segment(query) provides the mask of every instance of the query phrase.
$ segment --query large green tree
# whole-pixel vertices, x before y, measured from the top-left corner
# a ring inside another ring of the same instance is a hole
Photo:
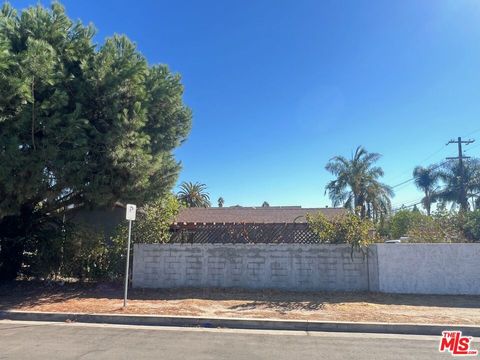
[[[0,264],[0,277],[12,277],[18,269],[25,244],[45,228],[55,228],[57,220],[66,209],[81,206],[96,207],[113,205],[116,201],[142,203],[159,198],[168,193],[176,180],[179,167],[171,152],[184,140],[190,130],[191,112],[182,101],[183,89],[179,75],[170,72],[166,65],[150,65],[126,36],[114,36],[98,47],[93,42],[94,28],[70,20],[59,3],[54,3],[49,10],[40,5],[18,12],[6,3],[0,13]]]
[[[391,206],[390,199],[393,195],[392,189],[388,186],[379,181],[384,174],[383,169],[374,164],[380,159],[381,155],[377,153],[371,153],[359,145],[350,160],[342,156],[336,156],[327,163],[326,169],[334,175],[335,179],[329,182],[326,187],[326,191],[331,199],[334,206],[342,205],[351,209],[360,209],[360,214],[362,218],[370,217],[376,219],[390,210]]]

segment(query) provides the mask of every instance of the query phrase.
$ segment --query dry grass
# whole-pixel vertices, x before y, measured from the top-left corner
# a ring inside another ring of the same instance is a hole
[[[96,313],[121,313],[228,317],[347,321],[387,322],[396,323],[408,322],[414,323],[465,324],[480,325],[480,296],[401,295],[395,295],[375,293],[315,292],[304,293],[280,291],[261,291],[228,289],[129,290],[129,305],[126,309],[122,308],[123,293],[121,284],[67,284],[62,286],[54,283],[26,282],[17,282],[11,284],[0,286],[0,310],[21,310]]]

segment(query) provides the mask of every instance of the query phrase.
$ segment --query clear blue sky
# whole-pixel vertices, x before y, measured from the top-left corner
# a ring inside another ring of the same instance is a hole
[[[470,135],[479,139],[467,154],[480,156],[480,108],[480,2],[476,0],[320,1],[282,0],[220,1],[85,1],[63,1],[71,17],[94,23],[98,31],[96,39],[99,43],[114,33],[124,33],[134,41],[150,63],[165,63],[183,76],[186,103],[192,108],[194,116],[192,132],[184,145],[175,153],[184,166],[179,179],[207,183],[214,205],[218,196],[223,196],[227,205],[260,205],[265,199],[272,205],[299,205],[311,207],[330,205],[323,188],[332,177],[323,169],[328,160],[338,154],[349,156],[358,144],[383,155],[380,165],[385,169],[385,182],[394,185],[408,179],[415,165],[426,165],[457,154],[455,145],[444,146],[451,137]],[[395,206],[411,202],[422,196],[411,183],[396,189]],[[15,7],[22,8],[38,1],[11,1]]]

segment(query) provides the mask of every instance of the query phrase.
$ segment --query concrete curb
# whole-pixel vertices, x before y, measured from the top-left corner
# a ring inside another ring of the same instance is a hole
[[[468,336],[480,337],[480,326],[464,325],[452,325],[403,323],[399,324],[389,323],[347,322],[319,321],[312,321],[264,319],[190,317],[176,316],[144,315],[102,314],[46,312],[11,311],[0,311],[0,320],[46,321],[51,322],[63,322],[70,321],[82,323],[96,323],[126,325],[167,326],[178,327],[192,327],[217,328],[271,330],[316,331],[331,332],[387,333],[392,334],[431,335],[441,335],[442,331],[451,330],[459,330]]]

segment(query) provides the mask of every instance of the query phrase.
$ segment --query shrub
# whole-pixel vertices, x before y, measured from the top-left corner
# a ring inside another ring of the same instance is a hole
[[[389,234],[390,238],[394,239],[398,239],[403,236],[406,236],[409,232],[412,226],[420,222],[428,216],[421,214],[419,211],[401,210],[394,214],[391,218],[389,222]]]
[[[133,222],[132,229],[132,245],[135,243],[165,243],[170,241],[171,234],[170,231],[170,225],[178,213],[180,207],[177,198],[171,194],[165,198],[151,203],[144,206],[142,211],[137,214],[137,220]],[[114,278],[124,275],[125,269],[126,253],[128,234],[128,224],[122,224],[117,228],[116,235],[112,238],[108,253],[109,265],[109,275]]]
[[[480,209],[470,212],[466,213],[465,216],[463,226],[463,231],[466,238],[471,241],[480,241]]]
[[[377,240],[374,230],[374,225],[369,219],[362,219],[357,215],[352,213],[348,213],[331,220],[327,219],[324,214],[319,213],[312,215],[307,215],[307,219],[310,228],[318,237],[320,243],[337,244],[349,244],[352,246],[352,250],[359,250],[364,251],[369,245]]]
[[[107,277],[109,267],[107,255],[108,251],[108,247],[106,246],[104,236],[81,225],[66,223],[57,229],[53,228],[48,231],[45,230],[36,234],[27,241],[27,246],[25,250],[22,274],[28,276],[39,278],[55,278],[56,276],[77,278],[82,281],[86,279],[97,279]]]
[[[62,265],[60,269],[60,275],[67,277],[72,277],[77,278],[82,281],[86,279],[99,279],[108,277],[109,273],[109,263],[108,254],[109,250],[103,234],[92,230],[82,226],[77,225],[66,233],[63,249],[62,258]]]
[[[430,216],[422,216],[410,224],[410,227],[408,232],[409,242],[421,242],[428,243],[445,242],[449,243],[456,242],[465,242],[466,240],[463,231],[463,215],[442,210],[440,210]]]

